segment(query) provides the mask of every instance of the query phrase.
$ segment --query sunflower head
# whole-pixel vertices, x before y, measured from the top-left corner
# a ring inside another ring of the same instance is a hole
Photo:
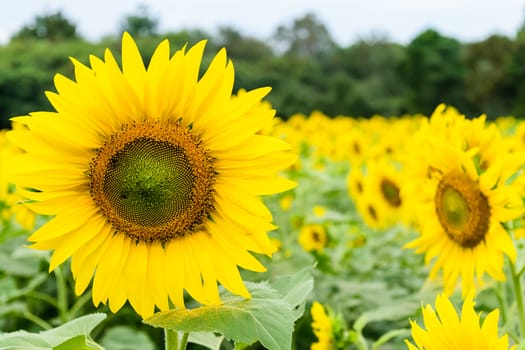
[[[323,225],[317,224],[307,224],[302,227],[299,234],[298,241],[305,251],[317,251],[319,252],[323,250],[327,243],[328,237],[325,229]]]
[[[486,316],[481,326],[480,323],[480,314],[475,312],[473,298],[473,294],[469,294],[463,303],[461,315],[458,315],[449,299],[445,295],[441,294],[436,297],[435,306],[435,311],[429,304],[422,309],[423,317],[424,329],[414,321],[410,321],[414,344],[408,340],[404,340],[409,350],[444,350],[450,348],[450,344],[454,344],[458,348],[464,349],[489,350],[509,350],[508,334],[499,338],[498,324],[499,310],[495,309]],[[510,347],[510,349],[516,349],[516,345]]]
[[[10,132],[10,139],[26,152],[11,164],[13,181],[20,186],[34,189],[23,193],[30,201],[27,206],[37,212],[55,217],[28,238],[36,249],[52,249],[51,270],[70,257],[77,295],[82,293],[93,279],[92,293],[95,304],[108,303],[111,310],[116,311],[127,301],[144,317],[153,314],[155,307],[165,311],[171,303],[182,309],[186,293],[202,304],[219,304],[218,283],[240,296],[250,297],[238,271],[239,267],[257,271],[265,270],[252,254],[257,253],[271,255],[275,248],[266,233],[274,228],[270,212],[258,197],[282,192],[294,187],[294,183],[276,175],[295,161],[290,145],[276,138],[261,133],[273,124],[274,110],[261,102],[270,89],[262,88],[233,95],[234,71],[224,49],[219,51],[203,75],[199,72],[205,45],[203,41],[188,49],[182,48],[172,54],[167,39],[158,45],[146,69],[135,41],[125,32],[122,41],[122,66],[107,49],[103,60],[91,55],[89,67],[75,60],[75,81],[58,74],[55,79],[56,92],[46,94],[57,112],[39,112],[14,119],[26,127]]]
[[[516,250],[511,238],[501,223],[511,220],[521,215],[522,205],[517,184],[510,179],[513,172],[508,164],[509,154],[498,133],[494,133],[494,125],[487,123],[484,116],[467,120],[454,109],[439,106],[431,118],[416,137],[418,144],[412,149],[413,161],[407,163],[406,184],[402,188],[402,196],[410,206],[407,211],[415,213],[421,235],[407,245],[426,255],[426,263],[433,263],[429,278],[434,278],[438,272],[443,272],[445,292],[451,294],[455,289],[457,280],[461,278],[461,287],[464,296],[482,282],[482,277],[486,273],[496,280],[505,280],[503,267],[506,255],[512,262],[516,257]]]

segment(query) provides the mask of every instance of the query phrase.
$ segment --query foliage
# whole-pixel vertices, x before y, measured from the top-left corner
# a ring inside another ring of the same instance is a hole
[[[131,14],[125,17],[122,22],[121,27],[121,32],[127,31],[134,37],[152,36],[157,34],[158,23],[157,19],[152,17],[147,6],[143,4],[138,7],[138,8],[135,14]]]
[[[235,89],[250,89],[266,85],[273,87],[268,99],[284,119],[295,113],[308,114],[317,108],[332,116],[350,113],[355,116],[398,115],[414,111],[429,113],[437,104],[444,102],[457,106],[469,115],[489,114],[489,118],[505,115],[525,116],[525,91],[521,82],[524,77],[522,59],[525,45],[520,34],[515,39],[494,35],[480,42],[463,43],[430,29],[419,34],[407,45],[396,44],[383,37],[364,38],[346,47],[341,47],[334,41],[325,25],[313,14],[309,13],[277,28],[272,37],[265,40],[248,36],[231,27],[222,27],[214,34],[197,29],[187,29],[171,33],[158,34],[158,21],[143,4],[136,12],[122,18],[121,29],[135,34],[148,62],[155,45],[166,36],[175,48],[208,38],[208,53],[224,46],[235,64],[237,73]],[[0,48],[0,128],[8,127],[8,117],[25,114],[30,111],[51,109],[42,92],[54,89],[52,81],[56,71],[73,78],[72,66],[66,61],[68,56],[80,57],[87,64],[90,52],[100,56],[105,46],[119,52],[119,35],[106,37],[96,44],[80,40],[72,23],[59,12],[36,17],[33,24],[26,26],[14,35],[10,43]]]
[[[61,11],[57,11],[59,12],[38,16],[35,18],[34,22],[21,28],[18,32],[13,35],[12,40],[43,39],[54,42],[66,40],[76,39],[80,38],[76,31],[76,26],[71,21],[64,17]]]

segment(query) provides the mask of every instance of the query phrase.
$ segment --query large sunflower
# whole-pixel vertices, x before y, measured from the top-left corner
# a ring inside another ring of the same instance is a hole
[[[291,181],[278,177],[276,173],[295,161],[289,145],[281,140],[259,134],[260,130],[272,123],[274,111],[269,108],[260,108],[260,101],[271,89],[261,88],[232,97],[234,70],[223,49],[213,59],[205,73],[199,79],[199,70],[205,42],[200,42],[189,49],[183,48],[171,56],[168,40],[163,41],[156,49],[147,69],[131,36],[125,33],[122,40],[122,70],[109,50],[105,51],[104,60],[90,56],[90,68],[73,59],[76,82],[57,74],[54,81],[58,93],[48,92],[47,96],[57,112],[40,112],[14,119],[28,128],[11,132],[10,138],[27,152],[12,163],[12,178],[26,190],[22,193],[32,202],[27,204],[34,212],[56,216],[29,237],[35,249],[54,249],[50,264],[51,271],[70,257],[76,294],[83,293],[93,276],[92,294],[95,305],[106,302],[114,313],[127,301],[142,317],[153,314],[156,305],[160,310],[169,309],[170,301],[177,307],[184,308],[184,290],[201,304],[219,304],[218,282],[235,294],[250,298],[237,267],[258,271],[266,270],[250,252],[272,255],[275,249],[266,233],[273,229],[271,213],[257,196],[276,193],[289,189],[294,185]]]
[[[508,335],[498,336],[498,327],[499,309],[494,310],[486,316],[480,327],[480,316],[474,309],[474,304],[471,293],[464,301],[460,318],[449,299],[444,295],[441,294],[436,297],[436,311],[429,305],[423,308],[423,318],[425,329],[421,327],[414,321],[410,321],[412,330],[412,335],[415,345],[407,340],[404,340],[409,350],[439,350],[460,349],[483,350],[508,350],[509,346]],[[513,345],[509,349],[516,349],[517,345]]]
[[[481,282],[482,276],[486,273],[496,280],[504,280],[504,255],[514,261],[516,257],[516,251],[511,238],[501,223],[517,217],[521,214],[521,203],[516,186],[509,182],[510,171],[506,163],[505,150],[491,127],[483,128],[481,119],[468,120],[461,117],[454,118],[449,115],[445,118],[440,114],[434,114],[427,129],[422,131],[421,143],[412,147],[415,151],[413,163],[408,165],[406,182],[402,189],[409,200],[410,209],[418,216],[418,225],[421,235],[406,246],[426,254],[426,263],[434,262],[429,278],[434,278],[441,269],[443,273],[445,291],[448,295],[453,292],[457,280],[461,278],[463,295],[475,288],[476,282]],[[465,132],[469,128],[477,130],[484,135]]]

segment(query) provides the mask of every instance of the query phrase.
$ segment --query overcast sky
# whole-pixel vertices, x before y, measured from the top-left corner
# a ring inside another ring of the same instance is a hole
[[[220,26],[231,26],[246,34],[262,39],[269,38],[274,32],[278,25],[290,25],[292,20],[312,11],[328,29],[333,38],[342,46],[347,46],[359,39],[377,35],[385,36],[391,40],[405,44],[425,29],[434,28],[444,35],[452,36],[462,41],[478,41],[496,33],[513,37],[524,20],[525,0],[266,0],[262,1],[248,0],[93,0],[0,0],[0,43],[6,43],[11,35],[25,25],[30,23],[35,16],[62,10],[65,16],[76,24],[81,35],[90,40],[96,40],[105,35],[118,33],[122,18],[137,11],[139,4],[147,4],[150,14],[158,19],[161,31],[201,28],[213,33]]]

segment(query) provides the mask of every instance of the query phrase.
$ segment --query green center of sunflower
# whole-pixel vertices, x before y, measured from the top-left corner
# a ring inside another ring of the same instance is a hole
[[[108,201],[122,218],[140,225],[154,226],[161,225],[182,213],[192,203],[193,173],[188,158],[181,147],[173,145],[168,142],[153,140],[149,138],[139,138],[127,144],[111,158],[107,168],[103,187]]]
[[[179,124],[137,123],[125,127],[108,140],[92,160],[89,174],[91,196],[103,215],[117,230],[136,240],[148,242],[155,241],[166,242],[172,239],[190,234],[199,228],[205,221],[212,210],[214,176],[213,161],[199,139],[187,128]]]
[[[450,172],[442,177],[438,185],[435,198],[436,212],[440,222],[448,237],[457,244],[465,248],[473,248],[483,241],[489,229],[490,207],[487,198],[479,189],[479,185],[466,174],[457,172]]]
[[[380,184],[381,191],[385,199],[391,206],[398,207],[401,205],[400,191],[398,186],[392,181],[388,179],[384,178],[383,178]]]

